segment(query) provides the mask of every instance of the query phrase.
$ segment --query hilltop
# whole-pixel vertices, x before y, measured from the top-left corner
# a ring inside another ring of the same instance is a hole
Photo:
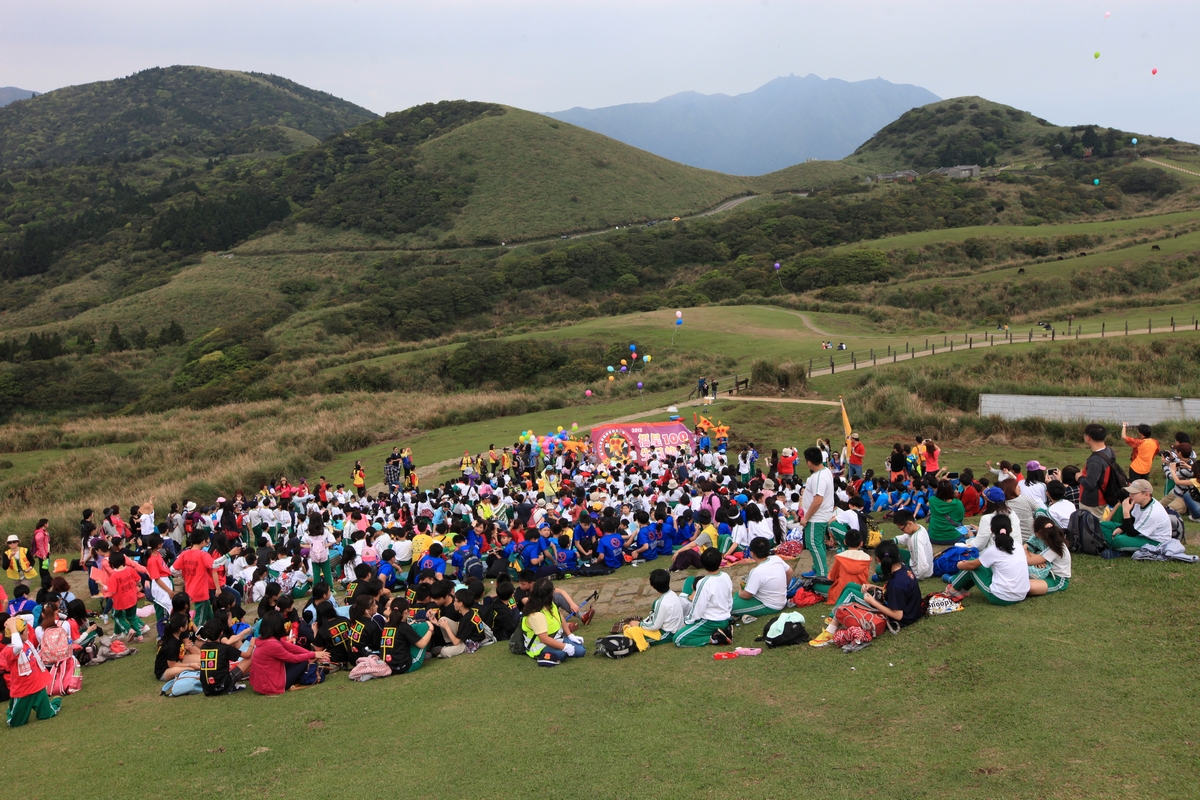
[[[894,84],[882,79],[852,82],[809,75],[801,77],[791,75],[774,79],[753,91],[735,95],[682,92],[651,103],[634,103],[595,109],[575,108],[547,115],[577,125],[664,157],[689,165],[739,175],[761,175],[812,159],[837,160],[851,153],[859,144],[907,109],[939,100],[938,96],[918,86]]]
[[[1130,134],[1114,129],[1091,125],[1060,126],[1022,110],[973,96],[944,100],[909,110],[881,129],[844,160],[848,163],[882,172],[904,169],[923,171],[962,164],[994,165],[1011,163],[1028,164],[1064,155],[1105,157],[1113,155],[1129,147]],[[1164,140],[1146,140],[1146,144],[1163,144]]]
[[[146,158],[154,151],[175,145],[204,156],[263,150],[294,150],[376,117],[373,112],[278,76],[186,66],[147,69],[125,78],[62,88],[0,109],[0,169],[32,165],[36,162],[72,164],[81,160]]]

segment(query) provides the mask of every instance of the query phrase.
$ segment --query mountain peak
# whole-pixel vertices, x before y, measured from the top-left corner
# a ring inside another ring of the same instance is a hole
[[[793,73],[770,80],[752,91],[734,95],[683,91],[650,103],[632,103],[596,109],[576,108],[547,115],[592,130],[656,154],[688,165],[740,175],[765,174],[809,159],[838,160],[850,154],[879,129],[913,107],[936,102],[939,98],[921,87],[892,83],[881,78],[852,82],[810,74],[798,76]]]
[[[16,101],[27,99],[40,95],[41,93],[16,87],[7,86],[5,87],[0,87],[0,108]]]

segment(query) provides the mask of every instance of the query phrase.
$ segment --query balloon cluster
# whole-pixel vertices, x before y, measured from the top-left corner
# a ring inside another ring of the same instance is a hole
[[[678,310],[674,313],[676,313],[676,318],[675,325],[680,327],[683,323],[682,314],[682,310]]]
[[[547,433],[540,437],[531,430],[522,431],[518,438],[521,443],[528,444],[535,453],[553,453],[558,443],[570,441],[570,435],[562,426],[558,426],[556,431]],[[578,431],[578,423],[572,423],[572,431]]]
[[[639,358],[643,365],[648,365],[652,360],[652,356],[647,354],[639,356],[637,352],[637,344],[629,344],[630,355],[628,359],[621,359],[618,366],[609,365],[605,368],[608,374],[607,380],[611,382],[615,380],[616,373],[626,374],[636,367],[639,360]],[[592,390],[585,390],[585,397],[592,397]],[[637,382],[638,389],[642,389],[642,382]]]

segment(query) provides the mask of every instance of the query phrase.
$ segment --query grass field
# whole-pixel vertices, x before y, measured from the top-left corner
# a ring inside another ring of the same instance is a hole
[[[1200,697],[1192,669],[1199,654],[1194,608],[1200,597],[1194,566],[1078,558],[1068,592],[1001,609],[971,597],[962,613],[926,620],[855,655],[801,646],[715,663],[711,648],[685,651],[668,645],[622,661],[588,658],[545,671],[499,644],[467,657],[430,662],[418,673],[354,685],[341,673],[322,686],[269,699],[246,692],[223,698],[161,698],[151,674],[152,646],[125,660],[85,669],[83,692],[67,699],[58,718],[31,724],[19,734],[21,751],[41,754],[22,763],[21,797],[58,797],[64,787],[88,786],[102,797],[134,796],[165,780],[174,794],[253,798],[373,794],[398,781],[359,752],[390,730],[403,796],[424,798],[489,796],[626,798],[633,794],[667,798],[751,796],[886,797],[1192,797],[1200,731],[1193,709]],[[584,633],[589,643],[614,620],[598,618]],[[802,610],[814,635],[819,625],[819,606]],[[750,645],[757,628],[735,633],[736,645]],[[425,754],[421,742],[442,741],[435,754]]]

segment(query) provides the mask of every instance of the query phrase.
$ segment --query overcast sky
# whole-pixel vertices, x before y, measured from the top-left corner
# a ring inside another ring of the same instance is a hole
[[[500,102],[540,112],[652,100],[681,91],[741,93],[788,73],[855,80],[875,78],[923,86],[942,97],[976,95],[1031,111],[1058,124],[1094,123],[1200,142],[1200,45],[1200,2],[1167,0],[984,2],[957,0],[862,1],[848,0],[607,0],[592,2],[445,0],[429,1],[197,0],[0,0],[0,83],[39,91],[127,75],[147,67],[187,64],[275,73],[383,113],[428,101],[462,98]]]

